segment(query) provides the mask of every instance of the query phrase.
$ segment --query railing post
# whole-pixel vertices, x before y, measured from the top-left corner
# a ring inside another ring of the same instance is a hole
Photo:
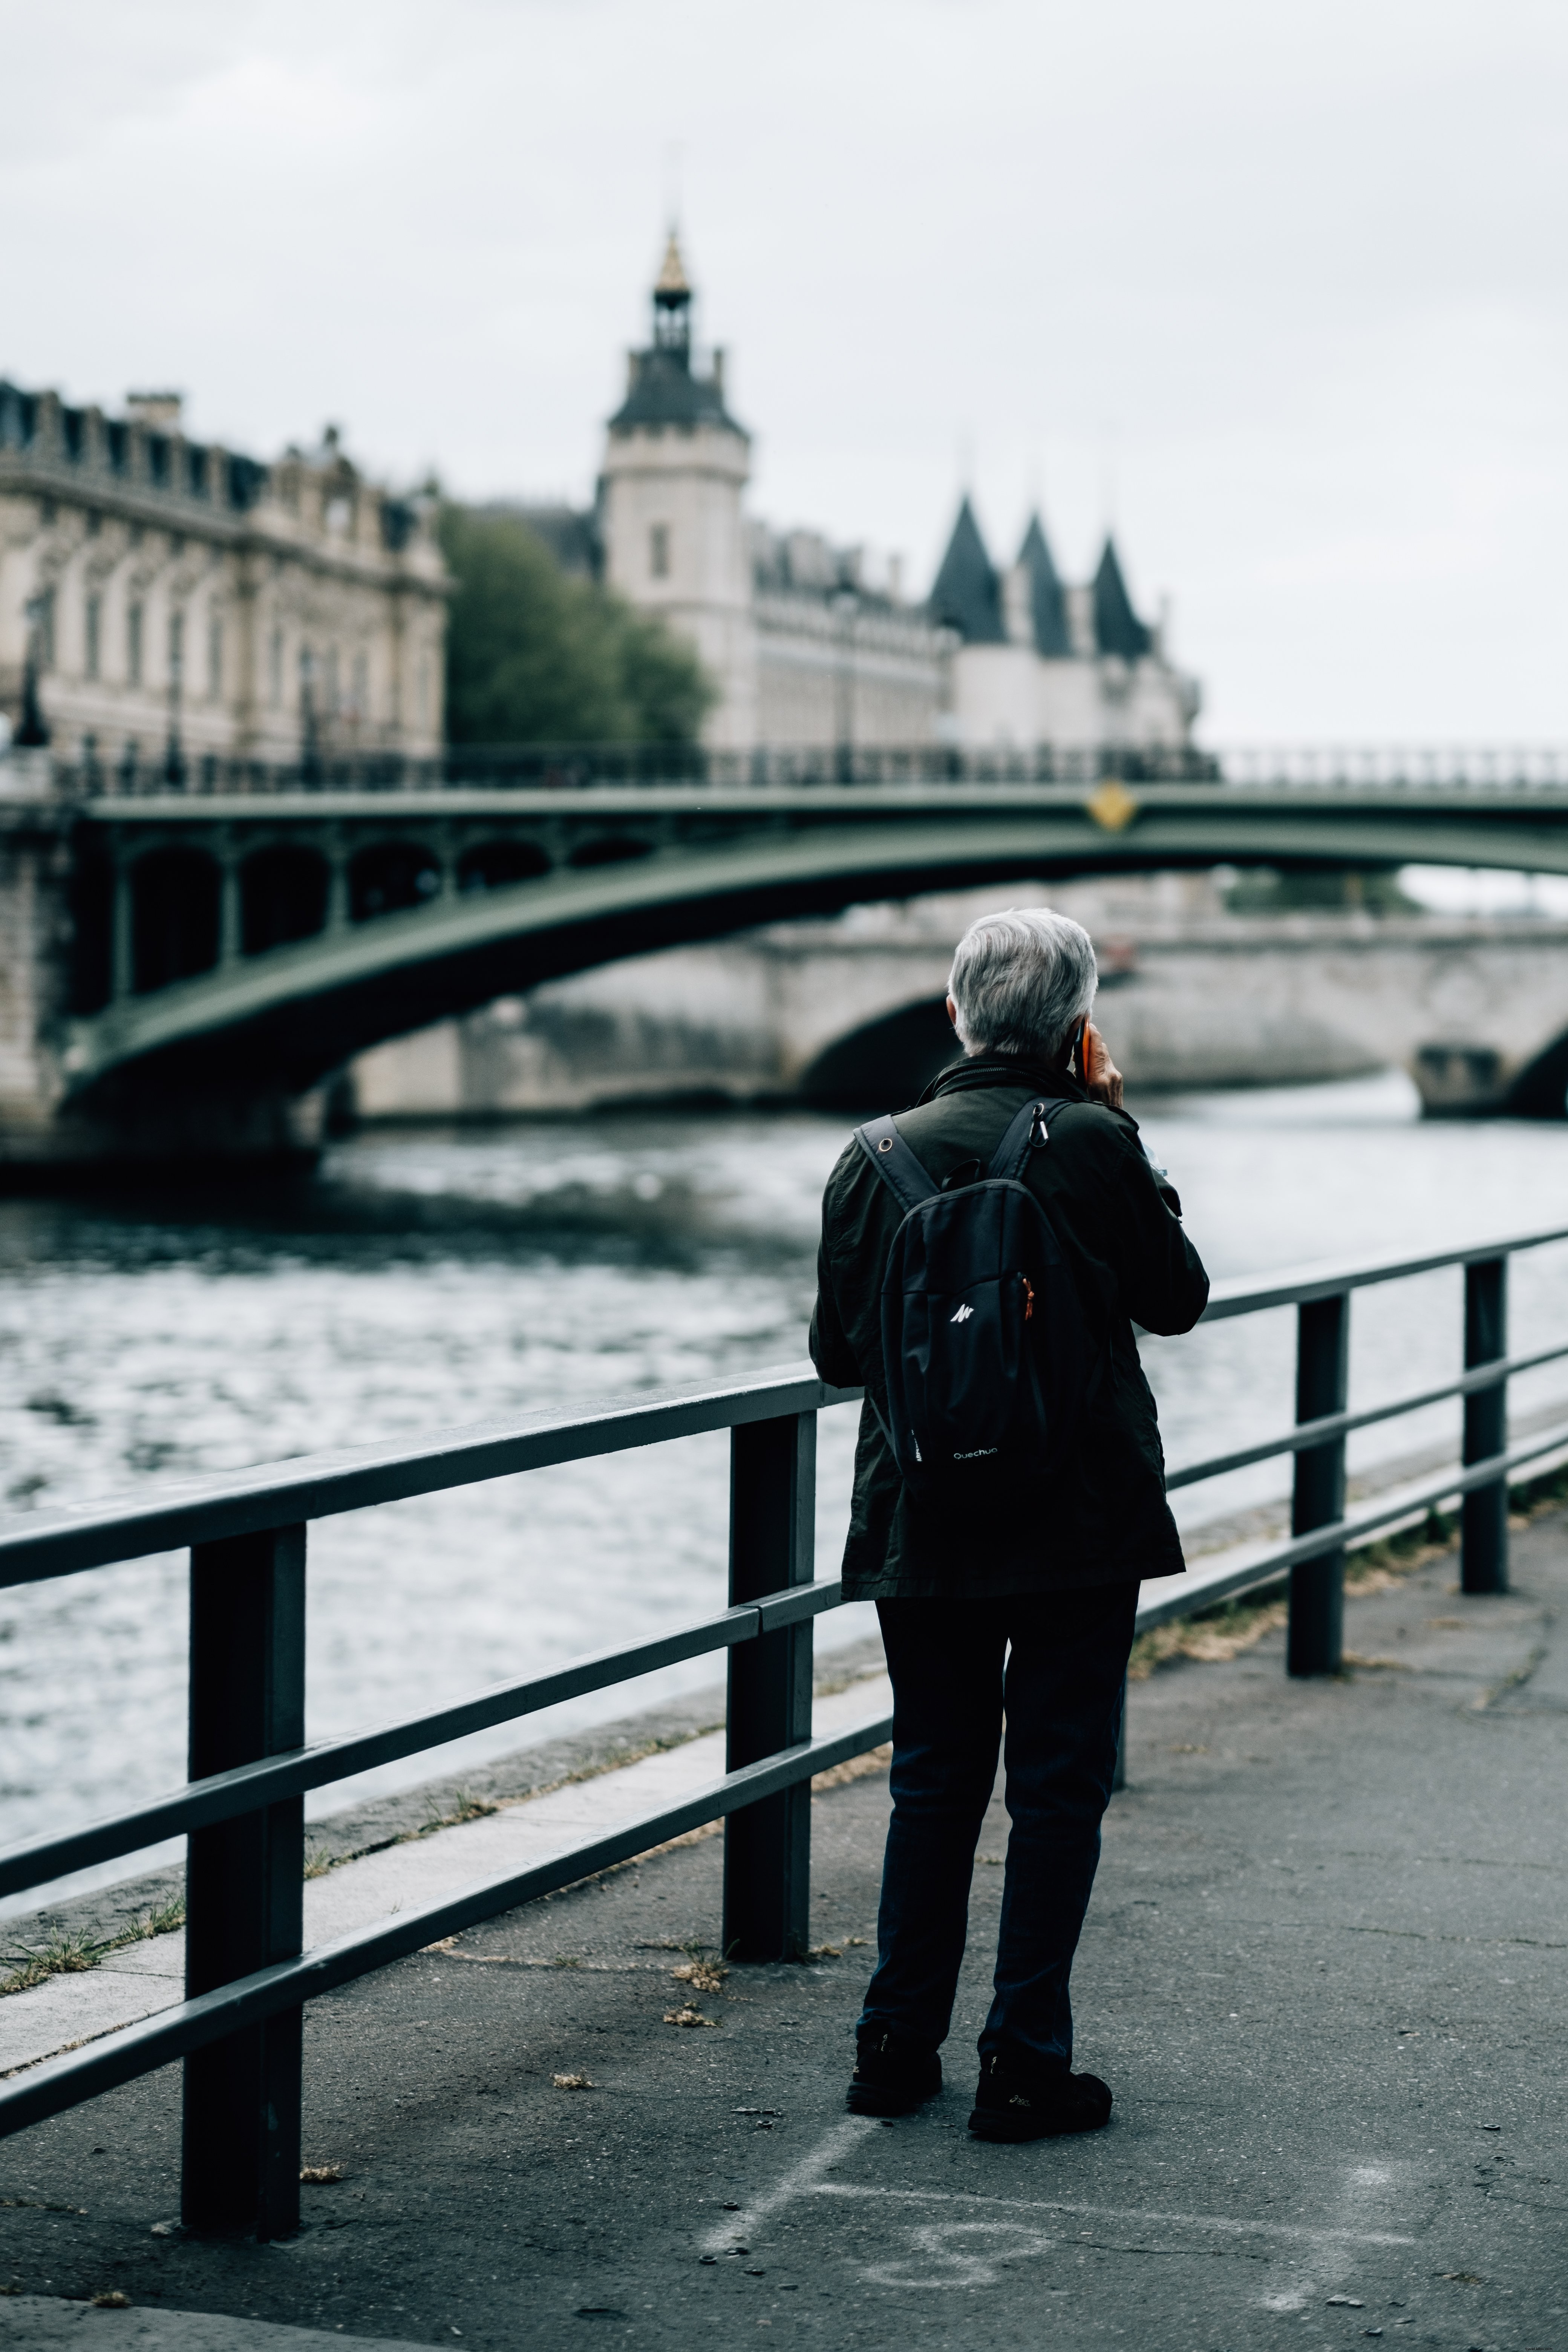
[[[1341,1548],[1290,1570],[1287,1668],[1292,1676],[1337,1673],[1342,1665],[1344,1552]],[[1348,1381],[1349,1296],[1342,1294],[1299,1306],[1296,1410],[1298,1424],[1345,1411]],[[1295,1455],[1291,1534],[1303,1535],[1343,1517],[1345,1492],[1345,1440],[1343,1434]]]
[[[1467,1593],[1501,1592],[1508,1589],[1508,1490],[1506,1475],[1466,1494],[1462,1502],[1461,1589]],[[1468,1265],[1465,1270],[1465,1369],[1468,1370],[1500,1359],[1507,1354],[1507,1258],[1499,1256]],[[1507,1422],[1506,1382],[1468,1393],[1464,1401],[1463,1462],[1468,1466],[1506,1451]]]
[[[810,1412],[735,1427],[731,1433],[730,1604],[751,1601],[813,1579],[816,1418]],[[805,1955],[809,1938],[810,1788],[805,1781],[729,1816],[725,1828],[722,1947],[726,1956],[751,1961],[794,1959]],[[727,1722],[727,1769],[733,1770],[811,1737],[813,1639],[810,1620],[730,1650]]]
[[[297,1526],[197,1546],[192,1549],[189,1770],[193,1780],[304,1745],[305,1528]],[[189,2055],[184,2062],[182,2215],[197,2230],[250,2231],[264,2241],[297,2229],[300,2213],[301,2013],[298,2008]],[[282,1801],[189,1836],[187,1867],[186,1994],[189,1999],[300,1952],[302,1941],[303,1797]]]

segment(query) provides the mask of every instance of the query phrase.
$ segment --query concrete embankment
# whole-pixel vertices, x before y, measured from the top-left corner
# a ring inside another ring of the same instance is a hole
[[[1000,1895],[1006,1820],[997,1801],[980,1835],[971,1929],[942,2098],[890,2129],[843,2115],[851,2029],[871,1958],[887,1781],[877,1773],[819,1792],[814,1807],[814,1958],[809,1966],[725,1969],[716,1951],[721,1843],[687,1844],[478,1928],[310,2006],[306,2019],[307,2227],[288,2245],[191,2239],[176,2228],[179,2079],[174,2068],[21,2136],[0,2155],[5,2261],[0,2346],[134,2344],[140,2352],[288,2352],[332,2340],[550,2352],[597,2324],[629,2346],[731,2345],[761,2330],[798,2344],[1248,2346],[1408,2341],[1545,2350],[1563,2340],[1565,2128],[1558,2042],[1568,1931],[1560,1821],[1568,1776],[1568,1524],[1561,1511],[1516,1534],[1510,1595],[1462,1597],[1450,1551],[1350,1603],[1343,1677],[1289,1684],[1277,1631],[1220,1664],[1177,1663],[1135,1688],[1127,1790],[1115,1800],[1075,1982],[1079,2060],[1115,2088],[1112,2126],[1098,2137],[1006,2150],[973,2144],[963,2130]]]

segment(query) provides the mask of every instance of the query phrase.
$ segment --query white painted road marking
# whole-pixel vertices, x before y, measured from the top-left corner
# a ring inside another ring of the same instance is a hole
[[[849,2117],[831,2129],[818,2145],[744,2210],[724,2220],[703,2242],[704,2252],[723,2253],[732,2243],[747,2242],[761,2221],[803,2195],[815,2192],[821,2184],[821,2177],[856,2142],[878,2127],[873,2118]]]
[[[1123,2221],[1241,2234],[1267,2234],[1287,2240],[1328,2243],[1347,2242],[1382,2245],[1410,2245],[1416,2242],[1411,2235],[1359,2230],[1351,2226],[1317,2226],[1056,2200],[1042,2200],[986,2197],[978,2192],[908,2189],[816,2181],[805,2192],[822,2195],[922,2202],[960,2203],[1034,2212],[1079,2216],[1093,2221]]]
[[[1317,2225],[1060,2200],[995,2197],[973,2191],[927,2189],[834,2180],[826,2176],[878,2126],[868,2118],[849,2118],[830,2129],[817,2146],[740,2212],[727,2218],[703,2242],[703,2252],[713,2256],[741,2246],[753,2252],[763,2224],[802,2198],[817,2197],[919,2207],[958,2208],[974,2219],[936,2218],[906,2231],[910,2259],[895,2258],[865,2271],[869,2283],[894,2288],[976,2287],[996,2283],[998,2263],[1039,2257],[1055,2248],[1082,2249],[1086,2232],[1047,2234],[1033,2218],[1049,2216],[1100,2227],[1128,2225],[1238,2240],[1262,2238],[1303,2250],[1285,2289],[1266,2298],[1266,2307],[1280,2312],[1302,2308],[1308,2297],[1339,2276],[1354,2248],[1408,2247],[1417,2242],[1412,2234],[1366,2228],[1367,2207],[1384,2202],[1394,2177],[1386,2168],[1365,2164],[1349,2171],[1341,2198],[1343,2221]],[[1147,2250],[1179,2254],[1196,2248],[1173,2246]]]

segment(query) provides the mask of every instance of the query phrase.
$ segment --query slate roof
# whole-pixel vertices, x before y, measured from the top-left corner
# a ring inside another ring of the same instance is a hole
[[[595,511],[576,509],[564,503],[539,503],[501,499],[489,502],[480,511],[522,522],[533,534],[543,541],[563,571],[573,576],[597,579],[603,575],[604,553]]]
[[[693,374],[688,356],[678,351],[655,348],[635,354],[636,374],[625,402],[608,422],[612,433],[637,426],[714,425],[746,438],[744,429],[727,411],[721,387],[711,379]]]
[[[1093,608],[1096,639],[1099,651],[1131,661],[1151,652],[1153,641],[1152,631],[1138,618],[1131,604],[1112,539],[1108,536],[1093,584]]]
[[[964,497],[928,603],[931,616],[938,624],[955,629],[965,644],[996,644],[1006,642],[997,573],[992,565],[968,497]]]
[[[1037,513],[1031,516],[1019,552],[1018,562],[1027,574],[1034,643],[1037,653],[1046,658],[1069,656],[1072,649],[1063,588]]]

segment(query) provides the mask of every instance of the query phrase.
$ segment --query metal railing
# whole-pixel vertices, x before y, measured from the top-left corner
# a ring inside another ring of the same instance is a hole
[[[481,1921],[721,1818],[725,1824],[721,1948],[739,1959],[794,1958],[807,1948],[811,1776],[887,1741],[891,1719],[879,1717],[827,1739],[812,1737],[812,1620],[842,1601],[840,1583],[813,1576],[816,1413],[860,1393],[831,1389],[806,1369],[448,1433],[423,1444],[373,1446],[192,1480],[135,1499],[29,1517],[0,1528],[0,1586],[42,1580],[181,1547],[191,1549],[189,1784],[111,1819],[0,1852],[0,1895],[14,1895],[183,1833],[188,1838],[185,1999],[174,2008],[19,2072],[0,2085],[0,2132],[15,2131],[178,2058],[184,2060],[183,2215],[190,2225],[284,2233],[299,2221],[302,2002]],[[727,1427],[731,1433],[729,1606],[710,1617],[390,1725],[308,1747],[304,1742],[306,1528],[311,1519]],[[1509,1475],[1568,1448],[1568,1421],[1509,1449],[1505,1402],[1509,1378],[1568,1356],[1568,1344],[1508,1357],[1505,1284],[1510,1256],[1568,1237],[1568,1226],[1457,1249],[1217,1284],[1205,1321],[1291,1307],[1298,1312],[1296,1423],[1288,1432],[1176,1469],[1172,1489],[1287,1454],[1295,1461],[1290,1538],[1142,1598],[1140,1629],[1289,1575],[1289,1672],[1338,1670],[1345,1551],[1451,1497],[1462,1497],[1464,1590],[1506,1589]],[[485,1880],[308,1951],[302,1948],[305,1791],[676,1663],[719,1651],[728,1656],[726,1771],[704,1787],[548,1862]],[[1464,1373],[1394,1402],[1352,1412],[1347,1402],[1349,1301],[1356,1289],[1448,1266],[1465,1269]],[[1464,1400],[1462,1462],[1353,1514],[1345,1510],[1345,1444],[1352,1431],[1455,1397]]]
[[[226,755],[190,753],[171,769],[166,758],[136,753],[55,764],[61,789],[91,801],[165,795],[265,797],[294,793],[441,791],[474,788],[574,792],[630,786],[691,785],[728,790],[894,785],[1012,784],[1089,789],[1112,779],[1127,785],[1229,786],[1251,790],[1408,791],[1543,791],[1568,789],[1568,749],[1552,746],[1295,746],[1206,750],[1193,745],[963,746],[930,742],[911,745],[768,746],[741,752],[695,745],[452,746],[430,757],[341,748],[283,764]]]

